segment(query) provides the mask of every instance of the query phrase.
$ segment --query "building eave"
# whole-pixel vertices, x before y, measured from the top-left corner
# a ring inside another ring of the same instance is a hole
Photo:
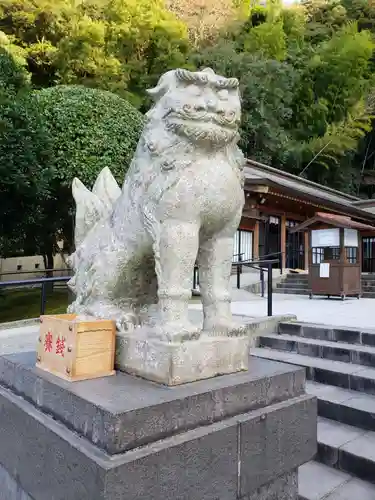
[[[340,192],[298,177],[248,159],[248,165],[244,168],[245,180],[245,190],[249,191],[253,191],[255,186],[268,186],[270,195],[272,193],[272,189],[279,190],[300,200],[315,206],[319,209],[329,210],[333,210],[343,215],[349,215],[358,219],[375,224],[375,214],[361,207],[359,198]]]

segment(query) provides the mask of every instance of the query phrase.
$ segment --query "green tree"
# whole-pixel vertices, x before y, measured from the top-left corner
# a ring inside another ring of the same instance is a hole
[[[375,45],[372,41],[370,34],[365,31],[358,33],[356,24],[349,24],[332,36],[330,40],[323,42],[317,46],[310,57],[306,59],[302,72],[301,85],[295,99],[293,114],[293,119],[290,123],[296,132],[296,137],[302,140],[315,136],[323,136],[329,124],[341,122],[355,105],[365,97],[371,86],[371,76],[369,70],[369,65]]]
[[[346,8],[348,17],[353,20],[357,21],[360,31],[365,29],[375,33],[375,0],[342,0],[342,5]]]
[[[53,175],[53,169],[51,165],[51,149],[49,140],[29,94],[14,95],[14,93],[7,93],[4,89],[0,89],[0,196],[1,200],[0,225],[0,254],[5,257],[21,251],[33,253],[37,247],[44,252],[43,243],[38,238],[41,223],[44,201],[49,198],[49,190]]]
[[[196,65],[210,65],[220,72],[240,78],[242,95],[243,117],[241,132],[241,143],[246,155],[310,178],[336,187],[355,190],[357,175],[346,158],[353,155],[358,145],[369,129],[371,120],[371,112],[365,105],[366,96],[372,85],[371,62],[374,46],[370,32],[364,30],[360,31],[356,23],[348,23],[346,11],[338,1],[327,2],[320,0],[314,2],[305,2],[305,7],[286,9],[276,2],[267,7],[257,6],[252,8],[250,18],[240,26],[235,26],[233,32],[224,33],[218,44],[200,52],[195,58]]]
[[[0,28],[8,35],[12,36],[15,43],[26,50],[29,68],[32,74],[32,83],[38,87],[47,87],[57,84],[80,84],[112,91],[118,93],[129,100],[138,107],[144,107],[147,101],[145,87],[154,85],[161,72],[185,64],[189,49],[187,27],[165,8],[163,0],[97,0],[88,0],[84,2],[73,2],[63,0],[0,0]]]
[[[299,75],[289,63],[263,58],[263,53],[253,54],[237,50],[236,43],[225,40],[220,44],[207,49],[196,56],[195,63],[200,66],[210,66],[219,73],[231,76],[240,77],[240,82],[242,98],[242,106],[241,145],[244,152],[248,157],[272,164],[280,151],[286,151],[290,139],[290,135],[284,124],[291,119],[294,93],[299,80]]]
[[[27,64],[24,51],[20,48],[10,42],[9,38],[2,32],[0,32],[0,88],[7,91],[7,92],[16,93],[22,90],[28,90],[30,82],[30,74],[27,69]]]

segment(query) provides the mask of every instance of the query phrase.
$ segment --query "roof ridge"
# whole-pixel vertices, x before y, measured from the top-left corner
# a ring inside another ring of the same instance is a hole
[[[251,159],[247,159],[247,163],[249,166],[253,165],[274,174],[297,181],[319,189],[336,195],[346,199],[355,202],[361,199],[352,195],[349,195],[340,191],[323,185],[295,175],[259,162]]]

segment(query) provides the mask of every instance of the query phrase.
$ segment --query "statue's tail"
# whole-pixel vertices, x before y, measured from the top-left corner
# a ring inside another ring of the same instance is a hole
[[[76,252],[69,256],[67,260],[69,266],[77,272],[80,261],[80,246],[91,229],[101,220],[109,216],[113,208],[115,202],[121,194],[121,190],[107,166],[100,173],[96,181],[92,190],[87,189],[84,185],[78,178],[74,178],[72,186],[72,191],[76,206],[75,242]],[[73,276],[67,284],[73,292],[76,292],[76,276]]]
[[[92,190],[87,189],[84,185],[78,178],[74,178],[72,188],[73,197],[75,201],[76,205],[75,245],[77,249],[88,233],[95,225],[100,220],[109,216],[112,210],[114,204],[121,194],[121,190],[107,166],[100,173],[96,181]]]

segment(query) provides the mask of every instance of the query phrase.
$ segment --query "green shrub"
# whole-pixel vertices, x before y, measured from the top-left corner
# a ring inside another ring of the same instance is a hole
[[[57,178],[63,186],[70,185],[75,176],[79,177],[87,186],[92,186],[98,174],[105,166],[109,167],[113,174],[121,184],[135,150],[143,125],[143,116],[130,104],[119,96],[106,91],[80,86],[57,86],[41,90],[35,93],[37,104],[53,144]]]
[[[27,252],[29,248],[35,249],[35,241],[41,221],[44,200],[49,198],[49,187],[53,177],[51,145],[42,123],[32,100],[27,93],[14,95],[0,90],[0,197],[1,201],[0,224],[0,255],[8,256],[20,250]]]

